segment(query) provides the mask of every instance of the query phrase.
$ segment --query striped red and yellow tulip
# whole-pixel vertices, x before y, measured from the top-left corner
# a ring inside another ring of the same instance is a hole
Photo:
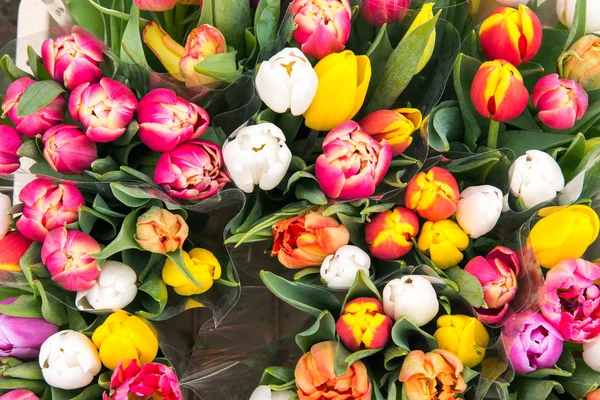
[[[343,310],[341,315],[336,324],[336,330],[341,340],[345,347],[352,351],[358,351],[362,349],[379,349],[385,346],[390,336],[391,329],[393,324],[391,318],[384,313],[383,306],[380,301],[375,298],[362,297],[353,300],[347,303]]]
[[[419,223],[417,215],[412,211],[403,207],[396,207],[395,209],[379,213],[372,217],[365,227],[365,239],[372,255],[380,259],[389,260],[397,259],[409,253],[413,247],[412,238],[418,234],[419,228]]]
[[[451,173],[446,170],[439,167],[433,167],[428,171],[419,173],[411,180],[406,189],[405,202],[407,208],[415,211],[420,216],[430,221],[438,221],[446,219],[455,213],[459,197],[458,183]]]
[[[391,148],[393,157],[397,156],[404,152],[410,145],[413,141],[412,134],[420,128],[422,123],[422,114],[418,109],[410,108],[401,108],[393,110],[379,110],[369,114],[358,123],[364,131],[378,141],[385,139]]]

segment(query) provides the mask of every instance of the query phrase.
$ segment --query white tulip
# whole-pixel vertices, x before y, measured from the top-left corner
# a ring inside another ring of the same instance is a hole
[[[586,9],[586,33],[592,33],[600,31],[600,0],[587,0]],[[556,5],[556,11],[558,18],[562,24],[570,28],[572,27],[577,0],[557,0]]]
[[[0,193],[0,239],[2,239],[8,232],[10,228],[10,222],[12,218],[8,213],[8,212],[12,206],[10,197],[4,194]]]
[[[394,279],[387,284],[382,292],[384,311],[391,319],[397,320],[404,316],[418,327],[422,326],[434,319],[439,310],[439,302],[435,291],[431,283],[427,278],[417,275],[409,275],[398,279]]]
[[[255,125],[248,126],[239,130],[234,138],[224,144],[222,151],[225,164],[231,177],[237,186],[246,193],[252,193],[256,184],[263,190],[270,190],[276,187],[283,179],[288,169],[292,159],[292,154],[285,142],[286,138],[281,130],[275,125],[271,123],[263,123]]]
[[[76,298],[76,305],[79,310],[93,310],[107,312],[121,310],[131,303],[135,298],[137,294],[137,288],[136,283],[137,277],[135,271],[127,265],[116,261],[107,261],[103,266],[97,279],[96,283],[91,289],[84,291],[78,291]]]
[[[42,370],[44,380],[51,386],[62,389],[69,390],[81,388],[90,384],[96,375],[100,372],[102,365],[97,349],[90,339],[82,333],[70,330],[65,330],[57,333],[49,337],[40,348],[39,364]]]
[[[600,372],[600,336],[598,336],[590,342],[584,342],[583,347],[583,359],[587,366],[597,372]]]
[[[350,245],[344,245],[337,250],[335,254],[327,256],[322,263],[320,273],[322,279],[326,282],[328,287],[334,288],[345,289],[350,288],[353,283],[358,272],[362,269],[368,276],[371,263],[369,255],[363,250],[356,246]]]
[[[525,155],[518,157],[509,169],[509,175],[510,189],[512,194],[520,199],[526,208],[531,208],[541,203],[552,200],[564,188],[565,182],[560,168],[557,163],[551,156],[544,152],[536,150],[528,150]]]
[[[288,400],[295,396],[295,393],[291,391],[273,391],[268,387],[270,386],[262,385],[256,388],[251,395],[249,400]]]
[[[497,187],[487,185],[469,187],[462,191],[460,194],[456,212],[456,218],[459,224],[464,231],[473,238],[477,238],[491,231],[495,226],[501,214],[503,206],[503,194]]]
[[[258,93],[262,101],[272,110],[278,113],[285,113],[289,108],[294,116],[302,115],[308,108],[314,99],[318,85],[318,76],[304,54],[297,48],[286,48],[278,53],[269,60],[261,63],[255,82]]]

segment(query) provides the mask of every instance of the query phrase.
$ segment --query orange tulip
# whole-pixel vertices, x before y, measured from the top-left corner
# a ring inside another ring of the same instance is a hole
[[[341,315],[336,324],[336,330],[341,340],[345,347],[352,351],[358,351],[362,349],[379,349],[384,347],[389,339],[392,326],[392,320],[384,313],[383,306],[380,301],[374,298],[362,297],[348,302],[344,308]]]
[[[392,210],[376,214],[365,226],[365,239],[373,256],[380,259],[389,260],[397,259],[409,253],[413,246],[412,238],[418,234],[419,228],[419,221],[417,215],[412,211],[403,207],[397,207]]]
[[[384,138],[391,147],[393,158],[404,152],[409,146],[413,140],[412,134],[421,127],[422,119],[422,114],[418,109],[410,108],[401,108],[393,110],[379,110],[371,113],[362,119],[359,123],[364,132],[370,135],[376,140],[381,142]]]
[[[426,172],[421,172],[411,180],[406,189],[405,200],[406,207],[417,212],[421,217],[431,221],[439,221],[450,217],[456,210],[458,202],[459,196],[458,186],[456,180],[450,172],[439,167],[434,167]]]

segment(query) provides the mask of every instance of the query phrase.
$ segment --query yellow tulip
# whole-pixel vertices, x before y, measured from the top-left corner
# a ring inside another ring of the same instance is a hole
[[[185,80],[180,71],[180,61],[184,53],[184,47],[172,39],[164,29],[155,21],[150,21],[145,27],[143,31],[143,41],[148,47],[158,58],[168,72],[172,74],[172,76],[181,81]]]
[[[407,31],[406,35],[410,34],[419,27],[431,20],[434,16],[432,11],[434,3],[433,2],[429,3],[425,3]],[[427,64],[432,56],[435,45],[436,37],[435,27],[430,36],[426,47],[421,57],[419,64],[415,73],[419,73]]]
[[[371,77],[371,65],[368,56],[357,56],[351,51],[347,50],[340,53],[332,53],[321,60],[314,68],[319,80],[316,94],[310,106],[304,115],[306,119],[305,123],[308,128],[320,131],[328,131],[343,122],[352,119],[358,112],[363,105]]]
[[[438,222],[428,221],[422,227],[421,235],[418,240],[418,249],[428,255],[438,268],[445,269],[455,266],[464,258],[462,252],[468,247],[469,241],[468,235],[462,230],[458,224],[450,220],[436,221]]]
[[[203,293],[209,290],[212,286],[214,281],[220,278],[221,274],[221,267],[217,258],[209,251],[205,249],[195,248],[188,253],[183,250],[183,256],[187,267],[192,276],[203,286],[200,287],[195,284],[184,275],[174,262],[169,259],[166,261],[162,271],[162,279],[168,285],[173,287],[176,293],[182,296],[189,296]]]
[[[489,345],[489,335],[483,324],[475,318],[464,315],[442,315],[437,321],[438,328],[434,334],[434,338],[437,340],[439,348],[452,352],[460,359],[465,366],[472,368],[481,363],[485,356],[487,346]]]
[[[548,207],[540,210],[538,214],[543,218],[535,224],[530,233],[530,240],[539,263],[542,267],[551,268],[565,259],[581,257],[598,236],[600,222],[597,213],[590,207],[583,205],[574,205],[566,207]]]
[[[117,311],[109,316],[104,323],[95,330],[92,336],[92,341],[98,349],[101,361],[108,369],[113,370],[123,361],[138,360],[140,364],[144,364],[152,362],[158,353],[158,341],[157,334],[145,319],[135,316],[130,316],[124,311]]]

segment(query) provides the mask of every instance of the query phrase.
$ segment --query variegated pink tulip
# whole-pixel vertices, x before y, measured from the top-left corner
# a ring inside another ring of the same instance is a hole
[[[141,399],[180,400],[184,398],[181,391],[179,382],[175,373],[172,369],[163,364],[155,362],[141,365],[135,359],[129,363],[121,363],[115,370],[112,375],[110,383],[111,388],[110,394],[104,393],[103,400],[122,400]]]
[[[48,233],[42,246],[41,255],[42,261],[50,273],[53,281],[66,290],[71,291],[78,291],[89,290],[96,284],[96,280],[99,275],[99,271],[96,259],[91,256],[100,252],[100,244],[89,235],[83,232],[75,230],[67,230],[64,226],[55,229]]]
[[[347,121],[342,123],[328,133],[323,142],[323,154],[318,157],[316,163],[316,175],[318,183],[325,194],[332,198],[338,198],[347,200],[365,198],[374,194],[376,185],[382,180],[388,169],[392,158],[392,150],[385,139],[379,142],[361,130],[360,126],[355,121]]]
[[[180,69],[185,79],[187,88],[199,85],[205,85],[217,81],[217,79],[200,74],[194,70],[194,66],[203,61],[208,57],[216,54],[225,53],[227,48],[224,36],[218,29],[208,24],[204,24],[199,26],[191,31],[187,38],[184,52],[179,62]]]
[[[351,24],[351,9],[349,0],[294,0],[291,4],[291,12],[298,27],[294,32],[294,38],[301,47],[302,51],[305,55],[320,59],[332,53],[338,53],[345,49],[345,44],[350,36]]]
[[[14,128],[6,125],[0,125],[0,173],[5,174],[11,173],[17,170],[20,166],[20,157],[17,153],[18,149],[23,143],[21,136]]]
[[[66,183],[60,184],[56,184],[44,179],[35,179],[24,187],[19,194],[19,200],[24,203],[23,214],[17,221],[16,226],[19,232],[24,236],[37,242],[43,242],[48,232],[58,227],[78,221],[78,213],[79,207],[85,205],[85,201],[82,195],[74,185]]]
[[[71,174],[76,174],[81,173],[90,168],[91,164],[97,159],[97,151],[96,144],[84,135],[80,128],[74,125],[62,124],[53,127],[44,133],[42,140],[44,146],[43,153],[44,157],[50,166],[56,171],[60,173]]]
[[[360,13],[363,18],[370,24],[377,27],[402,20],[406,15],[411,3],[411,0],[364,0],[361,6]]]
[[[204,109],[176,95],[174,91],[167,89],[154,89],[144,96],[138,104],[137,113],[139,128],[138,133],[141,139],[150,149],[160,152],[167,152],[172,150],[178,145],[184,142],[195,139],[204,133],[210,122],[208,114]]]
[[[84,83],[73,90],[69,100],[69,111],[72,117],[83,124],[86,129],[85,135],[94,142],[110,142],[120,137],[126,130],[127,125],[131,122],[137,105],[137,98],[129,88],[122,83],[109,78],[102,78],[99,83],[95,84]]]
[[[559,78],[558,74],[550,74],[540,79],[534,88],[532,95],[533,106],[539,109],[538,117],[544,124],[553,129],[561,130],[568,129],[574,126],[575,122],[583,117],[588,107],[588,95],[584,89],[575,81],[563,78]]]
[[[103,77],[103,73],[98,64],[104,61],[104,56],[101,49],[96,42],[85,36],[77,33],[73,33],[68,35],[62,35],[55,39],[47,39],[42,45],[42,58],[44,66],[51,78],[58,82],[63,84],[68,89],[73,90],[79,85],[85,83],[96,83]]]
[[[179,1],[175,0],[134,0],[134,4],[142,10],[149,11],[156,11],[160,12],[169,10],[173,9],[175,5]]]
[[[20,100],[27,88],[36,82],[36,81],[28,77],[24,77],[18,79],[11,83],[7,90],[2,104],[3,118],[8,117],[13,123],[17,131],[21,134],[32,138],[38,134],[42,134],[53,126],[62,122],[63,120],[66,107],[66,101],[63,95],[59,95],[49,104],[26,116],[18,116],[18,108]]]

